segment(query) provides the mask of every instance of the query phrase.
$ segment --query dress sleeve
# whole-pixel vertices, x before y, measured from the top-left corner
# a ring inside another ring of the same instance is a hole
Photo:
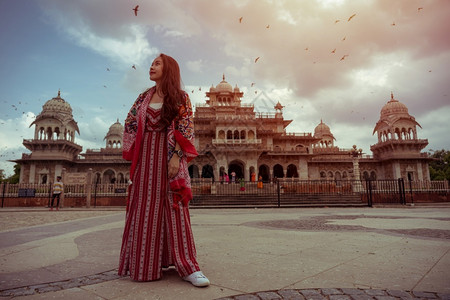
[[[175,125],[174,135],[176,140],[181,147],[187,158],[188,162],[194,158],[198,155],[194,145],[194,129],[193,116],[192,105],[189,98],[188,94],[185,94],[185,99],[184,103],[180,106],[179,111],[178,117],[176,118]]]
[[[137,99],[134,103],[127,115],[124,126],[123,140],[122,142],[123,152],[122,154],[123,158],[130,161],[133,157],[136,138],[138,127],[138,111],[141,104],[144,98],[143,94],[140,94]]]

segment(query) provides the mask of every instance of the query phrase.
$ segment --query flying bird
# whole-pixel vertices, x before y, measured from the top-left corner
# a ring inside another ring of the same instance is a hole
[[[242,22],[243,17],[240,17],[239,19],[239,23],[243,23]]]
[[[305,51],[308,51],[308,47],[307,48],[306,46]]]
[[[201,87],[199,87],[199,91],[201,91]]]
[[[257,57],[254,62],[256,63],[259,59],[261,57]]]
[[[267,25],[266,27],[267,29],[270,28],[270,25]]]
[[[418,12],[421,12],[419,11],[423,9],[423,7],[419,7],[418,10]]]
[[[391,26],[395,26],[396,25],[394,21],[391,25]]]
[[[345,59],[345,58],[349,56],[350,55],[345,55],[339,60],[341,61]]]
[[[251,83],[251,87],[253,87],[255,84],[256,83]]]
[[[133,64],[132,68],[136,70],[135,64],[134,66]]]
[[[108,69],[107,67],[107,71],[110,71],[109,67]]]
[[[346,36],[341,40],[344,41],[346,40]]]
[[[139,9],[138,10],[139,6],[140,5],[135,5],[137,6],[133,9],[132,9],[134,12],[135,16],[137,16],[137,13]]]
[[[340,20],[336,20],[335,23],[336,25],[339,21],[340,23]]]
[[[350,16],[348,20],[349,21],[354,17],[357,15],[355,14],[354,14]]]
[[[335,47],[335,49],[331,51],[331,53],[335,53],[336,49]]]

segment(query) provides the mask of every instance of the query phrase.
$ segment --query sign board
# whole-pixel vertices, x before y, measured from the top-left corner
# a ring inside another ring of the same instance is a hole
[[[86,184],[87,180],[87,173],[66,173],[65,176],[63,184]]]
[[[30,188],[19,188],[18,193],[18,197],[35,197],[35,195],[36,189]]]
[[[116,188],[115,191],[115,193],[126,193],[127,189],[125,188]]]

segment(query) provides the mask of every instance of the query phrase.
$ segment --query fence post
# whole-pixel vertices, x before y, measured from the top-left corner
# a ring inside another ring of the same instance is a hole
[[[400,199],[400,204],[405,205],[406,205],[406,199],[404,183],[403,178],[398,178],[399,193]]]
[[[2,209],[4,206],[5,191],[6,189],[6,181],[4,181],[3,184],[2,199]]]
[[[277,184],[277,191],[278,203],[278,207],[279,209],[281,205],[281,201],[280,188],[280,184],[278,179],[276,180]]]
[[[411,178],[407,178],[409,179],[409,184],[411,199],[411,205],[414,206],[413,193],[412,186],[412,182]],[[406,200],[405,203],[406,205]]]
[[[369,179],[367,180],[366,178],[366,184],[368,196],[368,205],[369,207],[373,207],[372,198],[372,189],[371,180]]]
[[[96,208],[97,193],[97,189],[98,183],[100,178],[98,176],[96,179],[94,194],[94,207]]]
[[[50,203],[52,195],[52,183],[50,180],[49,185],[49,189],[48,202],[48,206],[46,207],[50,207]]]

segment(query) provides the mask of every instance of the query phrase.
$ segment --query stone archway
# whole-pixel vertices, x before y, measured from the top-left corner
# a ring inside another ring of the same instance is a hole
[[[189,175],[192,178],[197,178],[201,177],[199,175],[199,169],[197,165],[192,165],[188,167]]]
[[[115,177],[115,172],[112,170],[111,169],[107,169],[107,170],[103,172],[102,184],[103,183],[111,183],[111,182]]]
[[[270,174],[269,167],[266,165],[264,164],[259,166],[259,170],[258,179],[261,175],[263,181],[266,182],[268,182],[270,179]]]
[[[202,178],[212,178],[214,181],[214,176],[213,167],[211,165],[207,164],[208,165],[204,165],[202,169]]]
[[[230,178],[231,180],[231,175],[233,171],[236,173],[236,179],[243,178],[244,178],[244,164],[241,162],[237,160],[235,160],[231,162],[228,167],[228,175]]]
[[[273,176],[277,178],[284,178],[284,173],[283,168],[280,164],[276,164],[273,168]]]
[[[288,178],[297,178],[299,177],[298,173],[297,168],[294,164],[290,164],[289,166],[288,164],[286,176]]]

